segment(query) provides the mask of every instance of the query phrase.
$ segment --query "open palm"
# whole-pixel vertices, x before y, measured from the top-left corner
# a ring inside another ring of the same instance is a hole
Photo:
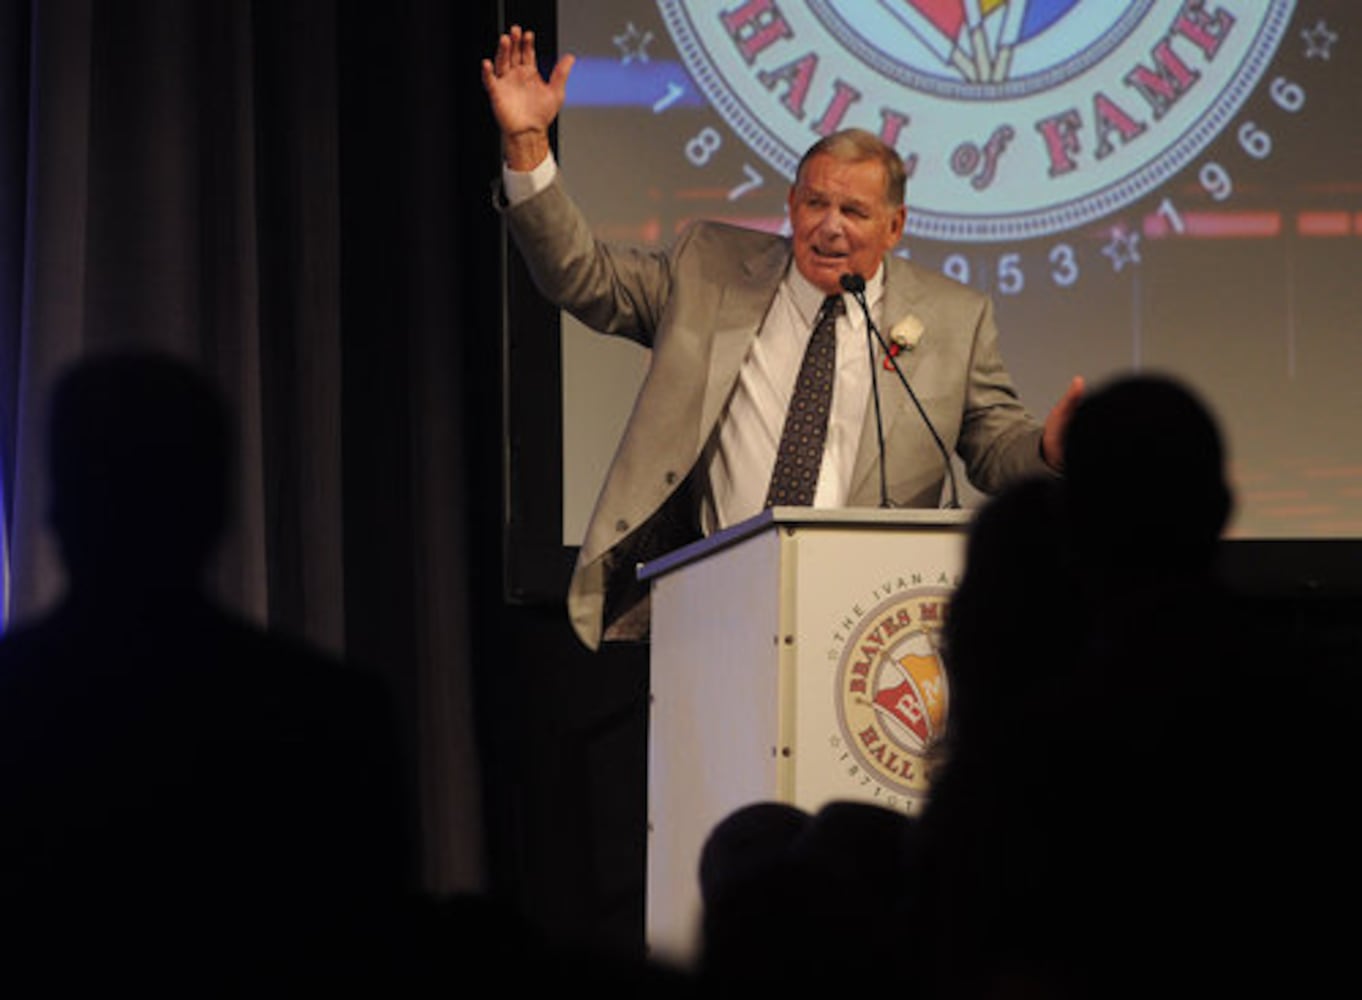
[[[559,60],[547,81],[540,75],[534,45],[534,33],[513,25],[509,33],[500,37],[494,58],[482,62],[482,75],[495,117],[504,136],[511,138],[527,133],[545,133],[563,107],[567,81],[574,58],[568,55]]]

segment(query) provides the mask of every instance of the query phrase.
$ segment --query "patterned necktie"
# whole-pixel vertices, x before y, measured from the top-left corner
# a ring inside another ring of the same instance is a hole
[[[825,298],[804,355],[786,417],[766,500],[766,506],[812,506],[824,451],[835,373],[836,321],[846,311],[842,297],[838,295]]]

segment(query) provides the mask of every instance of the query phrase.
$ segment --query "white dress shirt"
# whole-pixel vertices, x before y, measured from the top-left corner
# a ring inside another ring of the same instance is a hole
[[[702,510],[702,525],[707,533],[742,521],[762,511],[785,420],[803,357],[825,294],[805,279],[792,262],[739,372],[738,380],[703,459],[710,483]],[[846,309],[836,326],[836,371],[826,440],[813,507],[840,507],[845,505],[870,391],[870,363],[867,351],[865,319],[860,306],[851,295],[843,295]],[[873,314],[878,310],[883,291],[883,266],[867,282],[866,295]]]

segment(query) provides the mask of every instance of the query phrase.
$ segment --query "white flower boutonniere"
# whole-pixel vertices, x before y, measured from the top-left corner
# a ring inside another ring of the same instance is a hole
[[[926,330],[922,321],[916,316],[912,314],[907,314],[894,325],[889,334],[889,355],[884,360],[884,368],[893,370],[894,365],[892,359],[902,352],[909,352],[913,350]]]

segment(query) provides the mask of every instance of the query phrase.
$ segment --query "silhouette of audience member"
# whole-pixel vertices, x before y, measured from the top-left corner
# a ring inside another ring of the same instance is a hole
[[[1097,587],[1099,596],[1166,581],[1205,577],[1212,570],[1217,548],[1232,508],[1231,491],[1225,479],[1222,437],[1210,411],[1189,388],[1167,376],[1145,375],[1119,379],[1084,397],[1065,437],[1065,486],[1070,530],[1087,586]]]
[[[1167,736],[1164,726],[1204,728],[1204,713],[1228,694],[1232,682],[1226,673],[1240,670],[1233,644],[1242,628],[1232,596],[1218,576],[1217,554],[1233,501],[1225,478],[1223,445],[1213,415],[1190,389],[1169,377],[1146,375],[1119,379],[1091,394],[1077,409],[1066,439],[1065,518],[1067,540],[1083,602],[1084,694],[1103,702],[1088,705],[1088,716],[1109,729],[1119,720],[1118,731],[1137,728]],[[1164,674],[1177,677],[1177,696],[1146,700],[1130,698],[1130,687],[1158,661]]]
[[[1166,376],[1137,376],[1116,380],[1084,400],[1075,414],[1066,443],[1065,517],[1079,585],[1086,599],[1085,673],[1088,717],[1110,732],[1142,731],[1158,745],[1191,749],[1183,740],[1200,740],[1210,724],[1230,722],[1222,711],[1235,690],[1248,653],[1240,643],[1245,629],[1232,594],[1218,576],[1217,554],[1233,501],[1225,476],[1222,439],[1211,412],[1189,388]],[[1132,685],[1176,677],[1175,695],[1149,699],[1131,698]]]
[[[811,815],[790,805],[761,802],[738,810],[715,826],[701,852],[700,873],[703,906],[700,968],[701,984],[722,990],[779,989],[803,990],[845,986],[850,978],[879,975],[899,962],[907,939],[908,911],[903,897],[915,833],[913,822],[902,813],[862,802],[832,802]]]
[[[1087,395],[1075,412],[1065,440],[1066,469],[1063,482],[1024,484],[990,502],[973,526],[963,581],[950,606],[946,637],[953,692],[951,755],[924,818],[930,879],[944,912],[941,977],[943,993],[962,996],[1034,991],[1061,996],[1140,994],[1176,970],[1184,979],[1209,975],[1211,948],[1198,949],[1197,926],[1225,922],[1220,902],[1237,868],[1211,856],[1226,834],[1228,757],[1222,747],[1239,725],[1224,697],[1227,666],[1232,662],[1232,603],[1214,577],[1215,554],[1231,505],[1219,432],[1210,413],[1190,390],[1169,378],[1123,378]]]
[[[1106,884],[1124,907],[1113,906],[1102,938],[1088,937],[1089,950],[1109,975],[1137,989],[1175,973],[1188,990],[1299,990],[1332,963],[1318,950],[1330,924],[1314,919],[1317,900],[1347,884],[1343,871],[1353,850],[1339,851],[1336,830],[1358,826],[1338,809],[1338,788],[1349,779],[1339,767],[1352,753],[1337,734],[1356,725],[1356,709],[1330,699],[1315,651],[1287,639],[1281,624],[1247,610],[1220,577],[1217,555],[1232,506],[1221,437],[1212,413],[1191,389],[1167,377],[1145,376],[1118,380],[1083,402],[1074,416],[1066,445],[1068,514],[1075,560],[1090,607],[1080,745],[1086,753],[1064,759],[1066,782],[1096,788],[1083,817],[1111,848]],[[1158,912],[1158,922],[1143,921],[1141,912]]]
[[[1309,901],[1344,873],[1346,854],[1337,850],[1342,743],[1307,726],[1278,742],[1266,735],[1313,667],[1274,642],[1271,624],[1247,620],[1216,572],[1218,546],[1231,506],[1220,435],[1210,411],[1189,389],[1169,378],[1124,378],[1087,396],[1073,415],[1065,445],[1065,481],[1022,484],[990,501],[972,527],[964,577],[949,610],[945,643],[953,690],[950,752],[922,821],[920,926],[935,942],[934,993],[946,997],[1146,995],[1176,981],[1181,992],[1297,987],[1338,963],[1317,946],[1324,930]],[[1344,729],[1334,714],[1312,704],[1310,720],[1331,734]]]
[[[948,607],[942,643],[950,682],[950,718],[929,800],[921,820],[921,846],[914,876],[921,977],[925,995],[960,997],[1070,994],[1074,977],[1066,941],[1054,937],[1063,915],[1054,911],[1054,832],[1047,827],[1059,793],[1044,766],[1046,742],[1062,729],[1079,665],[1079,604],[1071,563],[1064,545],[1062,484],[1039,478],[1013,484],[978,511],[969,530],[963,575]]]
[[[6,952],[0,979],[39,977],[43,993],[56,995],[82,986],[190,996],[284,993],[311,975],[333,975],[340,955],[364,955],[368,929],[399,899],[410,873],[406,819],[389,697],[379,680],[293,641],[267,634],[220,611],[205,596],[200,580],[225,524],[231,448],[226,410],[208,382],[177,361],[157,356],[119,355],[88,360],[65,373],[55,390],[50,427],[51,519],[69,575],[69,593],[50,615],[0,640],[0,939]]]

